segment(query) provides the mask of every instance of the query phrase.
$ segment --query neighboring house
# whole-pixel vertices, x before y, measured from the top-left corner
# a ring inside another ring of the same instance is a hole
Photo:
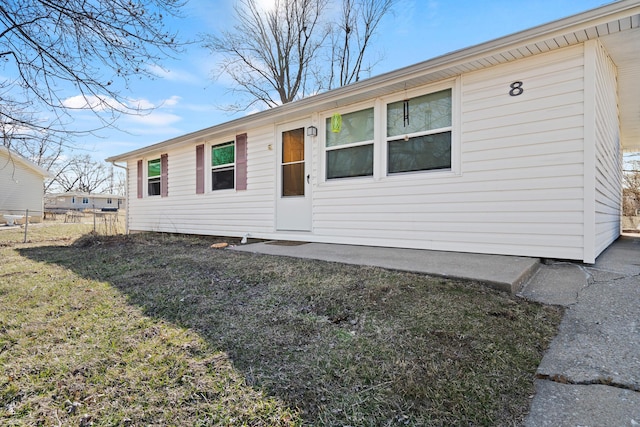
[[[45,200],[44,204],[46,212],[64,212],[68,210],[102,209],[107,210],[116,210],[124,207],[125,197],[111,194],[92,194],[80,192],[66,192],[68,193],[50,194],[45,195]]]
[[[572,259],[590,263],[620,235],[622,150],[640,149],[640,1],[624,0],[285,105],[106,159],[111,162],[125,162],[128,170],[128,227],[130,231],[156,231],[261,238]]]
[[[0,145],[0,224],[19,222],[22,223],[28,209],[29,222],[41,222],[43,215],[44,178],[49,177],[49,172],[18,154]]]

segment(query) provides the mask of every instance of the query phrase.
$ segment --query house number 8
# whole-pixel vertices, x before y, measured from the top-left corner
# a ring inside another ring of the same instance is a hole
[[[523,82],[521,81],[516,81],[510,84],[511,91],[510,89],[509,94],[511,96],[517,96],[521,95],[524,91],[523,87]]]

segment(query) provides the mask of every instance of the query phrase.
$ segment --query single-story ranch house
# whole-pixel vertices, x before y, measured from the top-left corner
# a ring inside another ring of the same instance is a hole
[[[620,235],[622,150],[640,150],[640,0],[624,0],[278,107],[106,159],[126,164],[128,172],[128,227],[130,231],[156,231],[411,248],[569,259],[590,263]]]
[[[65,212],[68,210],[79,210],[92,209],[117,210],[124,207],[125,197],[112,194],[99,194],[80,192],[65,192],[67,193],[46,194],[44,200],[44,204],[46,212]]]
[[[0,145],[0,224],[7,224],[24,223],[28,210],[29,222],[41,222],[43,215],[44,179],[50,176],[49,172],[39,166],[4,146]]]

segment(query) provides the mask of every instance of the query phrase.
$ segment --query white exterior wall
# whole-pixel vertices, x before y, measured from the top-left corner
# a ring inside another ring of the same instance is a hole
[[[587,48],[593,51],[592,57],[595,61],[594,116],[595,174],[595,245],[593,259],[586,262],[591,262],[619,236],[621,231],[621,222],[622,156],[620,144],[620,135],[617,93],[617,78],[616,67],[602,45],[598,41],[587,44]]]
[[[108,198],[98,197],[90,194],[85,196],[79,195],[74,196],[68,195],[61,195],[57,196],[53,195],[49,195],[45,196],[45,205],[46,209],[69,209],[80,210],[84,209],[119,208],[125,208],[125,201],[123,196],[115,196],[111,197],[111,204],[108,203]],[[83,198],[88,197],[88,203],[83,203]],[[121,200],[120,204],[117,200]]]
[[[27,167],[20,162],[10,159],[6,151],[0,150],[0,213],[20,215],[25,213],[26,209],[30,211],[29,215],[32,217],[42,217],[43,213],[43,176],[34,170]]]
[[[584,240],[583,191],[584,175],[583,133],[584,115],[584,50],[582,46],[576,46],[475,73],[464,79],[463,98],[463,171],[465,180],[477,187],[475,197],[481,197],[491,213],[493,228],[476,236],[476,246],[488,241],[494,247],[504,246],[507,254],[560,258],[581,259]],[[524,92],[519,96],[506,96],[511,81],[522,81]]]
[[[471,252],[582,259],[583,163],[582,143],[583,131],[583,48],[575,47],[462,76],[459,125],[453,129],[461,143],[460,173],[427,172],[380,178],[377,182],[367,179],[355,179],[321,184],[314,192],[314,233],[325,241]],[[523,81],[524,94],[515,97],[509,96],[510,84],[515,81]]]
[[[228,190],[208,191],[210,187],[210,156],[211,144],[234,140],[235,133],[220,139],[202,141],[167,151],[168,157],[168,197],[153,196],[137,199],[137,159],[131,159],[128,163],[129,230],[142,230],[199,234],[241,236],[245,233],[250,233],[255,236],[273,232],[274,226],[275,147],[273,126],[248,130],[248,142],[247,155],[248,161],[247,190],[242,191]],[[196,194],[196,163],[195,146],[201,143],[205,143],[205,194]],[[162,153],[158,152],[145,158],[143,164],[146,169],[146,160],[158,158]],[[146,190],[146,181],[142,185]],[[273,149],[269,150],[269,143]]]
[[[232,140],[235,134],[214,141],[198,140],[168,149],[168,197],[137,197],[136,157],[128,161],[129,229],[155,231],[237,236],[249,233],[252,237],[558,258],[593,262],[595,242],[600,251],[613,239],[617,203],[619,211],[619,181],[607,179],[619,164],[615,96],[615,69],[601,48],[599,54],[598,95],[603,105],[593,112],[599,119],[592,132],[598,135],[598,146],[586,150],[594,155],[585,160],[586,122],[590,116],[585,113],[585,97],[596,93],[585,89],[585,51],[590,46],[578,45],[466,74],[447,84],[453,87],[453,171],[434,171],[385,176],[384,106],[392,98],[372,100],[377,109],[377,131],[373,177],[325,181],[324,176],[324,142],[321,119],[330,112],[319,112],[311,118],[321,129],[313,143],[312,176],[312,232],[277,232],[275,228],[276,208],[276,125],[246,130],[248,143],[248,170],[247,191],[227,190],[195,194],[195,145],[205,143],[206,189],[210,188],[210,144]],[[520,96],[509,96],[510,84],[521,80],[524,91]],[[598,181],[596,195],[584,189],[589,180]],[[420,89],[424,93],[443,88],[440,84]],[[160,157],[161,151],[143,158],[145,169],[147,160]],[[595,208],[589,212],[584,209],[589,205]]]

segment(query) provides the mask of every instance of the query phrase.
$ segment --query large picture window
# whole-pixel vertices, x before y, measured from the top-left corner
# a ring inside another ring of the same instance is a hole
[[[392,103],[387,105],[387,170],[389,174],[418,171],[444,169],[451,169],[451,142],[452,120],[451,89],[441,91]]]
[[[332,126],[332,117],[326,118],[326,175],[327,179],[368,176],[373,176],[374,124],[374,108],[365,109],[341,115],[339,125]]]
[[[150,196],[161,195],[161,160],[159,157],[158,159],[150,160],[148,162],[147,174],[148,184],[148,195]]]
[[[211,162],[212,190],[233,189],[235,184],[235,142],[229,142],[213,146],[211,154]]]

